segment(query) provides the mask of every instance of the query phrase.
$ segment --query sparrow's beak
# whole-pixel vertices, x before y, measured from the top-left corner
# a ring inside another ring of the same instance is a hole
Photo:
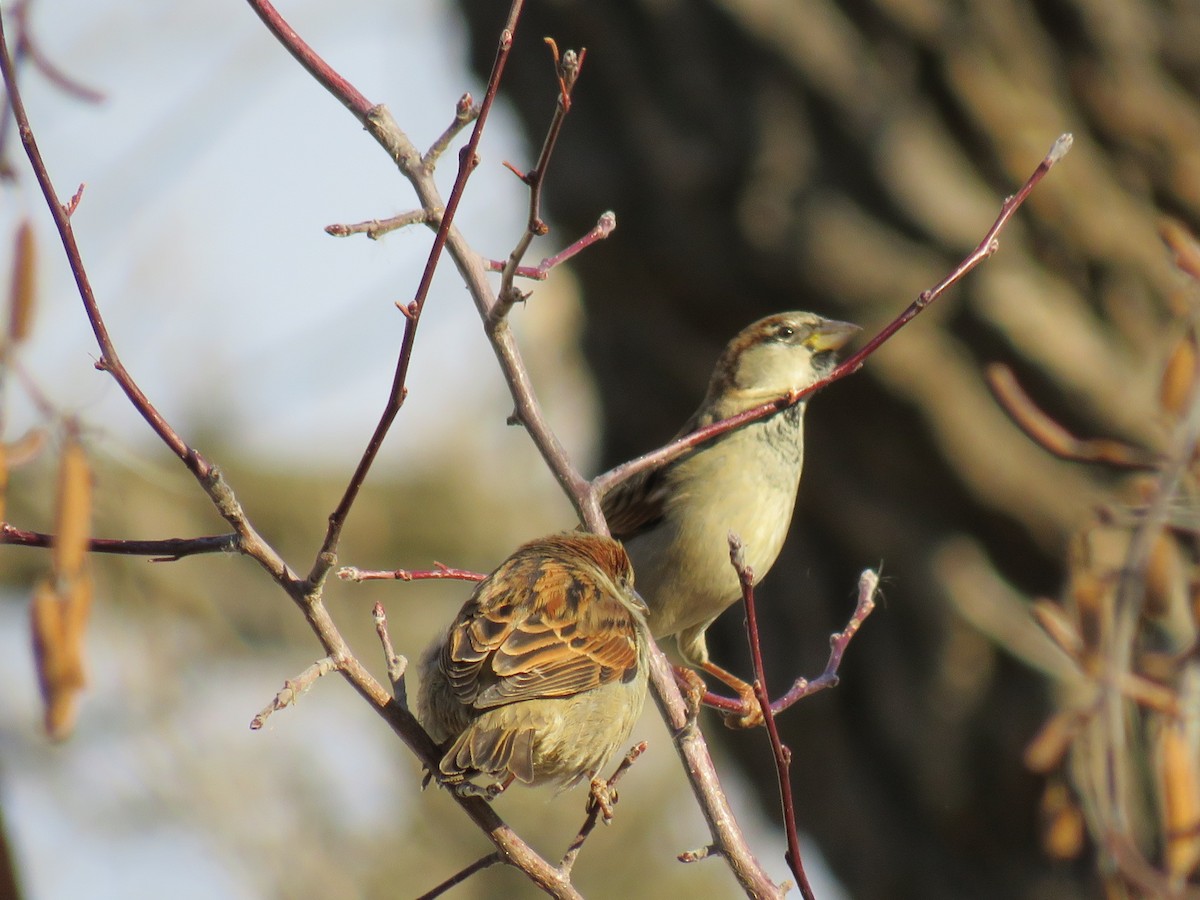
[[[805,343],[814,353],[819,353],[838,350],[845,346],[855,334],[862,330],[859,326],[849,323],[833,320],[825,320],[812,331]]]

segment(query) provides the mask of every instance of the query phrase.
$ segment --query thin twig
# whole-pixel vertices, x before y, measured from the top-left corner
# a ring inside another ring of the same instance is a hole
[[[847,646],[857,633],[863,622],[874,609],[879,576],[873,570],[865,570],[859,577],[856,607],[844,630],[830,635],[831,650],[826,666],[821,675],[811,680],[801,677],[796,680],[788,691],[770,704],[771,711],[777,715],[789,708],[800,700],[826,689],[835,687],[839,680],[838,671]],[[741,700],[706,691],[702,699],[704,705],[724,713],[744,714],[748,712]]]
[[[30,124],[16,79],[3,28],[0,21],[0,66],[20,138],[59,234],[75,281],[100,351],[100,356],[95,365],[96,369],[109,372],[135,408],[165,444],[202,480],[211,476],[211,465],[186,444],[178,434],[164,419],[133,380],[121,362],[103,320],[80,254],[67,210],[60,201],[52,183]]]
[[[797,680],[785,695],[772,703],[772,711],[777,714],[802,699],[823,690],[837,685],[839,678],[838,673],[845,651],[865,620],[875,608],[875,596],[878,588],[879,576],[875,571],[867,569],[861,573],[858,584],[858,596],[855,610],[845,628],[830,637],[830,652],[825,669],[819,677],[810,681],[802,678]]]
[[[432,171],[437,161],[457,135],[469,124],[477,119],[480,114],[480,107],[474,105],[471,93],[464,93],[457,102],[454,120],[433,143],[421,159],[427,171]]]
[[[560,56],[557,46],[551,38],[545,38],[551,50],[560,87],[554,112],[534,168],[520,177],[529,186],[529,213],[526,228],[504,266],[496,302],[490,310],[487,322],[489,331],[495,328],[508,314],[514,304],[524,299],[526,295],[515,287],[514,281],[520,263],[534,238],[545,235],[549,230],[541,215],[541,200],[547,170],[566,116],[571,107],[571,93],[577,81],[586,51],[567,50]]]
[[[94,104],[102,102],[106,98],[102,92],[87,85],[67,74],[42,51],[38,42],[34,40],[29,23],[28,11],[31,5],[30,0],[20,0],[12,5],[12,20],[17,32],[15,57],[27,56],[42,74],[57,88],[81,101]]]
[[[616,229],[616,217],[614,212],[608,211],[601,215],[596,225],[583,236],[558,253],[544,259],[536,267],[516,266],[515,276],[537,280],[545,280],[552,269],[570,259],[591,245],[608,237]],[[507,265],[507,261],[489,260],[485,263],[489,271],[503,272]]]
[[[257,560],[285,590],[294,596],[296,578],[282,558],[254,529],[233,492],[219,471],[187,444],[151,403],[121,362],[106,327],[88,277],[71,225],[69,209],[61,204],[42,157],[25,109],[10,57],[2,19],[0,19],[0,71],[9,95],[9,102],[25,152],[55,224],[100,352],[96,368],[108,372],[158,437],[186,466],[207,494],[217,510],[238,533],[242,552]]]
[[[588,807],[585,820],[577,834],[570,844],[559,866],[560,870],[569,875],[583,845],[600,820],[601,810],[599,803],[591,803]],[[627,753],[613,774],[607,781],[607,786],[612,789],[647,748],[647,742],[641,741],[633,746]]]
[[[431,900],[442,895],[447,891],[466,880],[476,873],[504,861],[500,853],[496,851],[485,856],[467,866],[429,891],[419,896],[416,900]]]
[[[376,240],[388,233],[415,224],[434,224],[438,218],[425,210],[421,209],[405,212],[386,219],[375,219],[353,224],[332,224],[325,227],[326,233],[336,237],[344,237],[363,232],[370,240]]]
[[[782,743],[768,691],[754,599],[754,573],[745,560],[744,544],[736,534],[730,533],[728,537],[731,562],[738,576],[746,614],[746,628],[754,674],[753,688],[762,712],[775,764],[787,844],[785,859],[794,875],[804,900],[815,900],[803,866],[799,845],[794,802],[790,780],[791,751]]]
[[[695,446],[747,423],[767,417],[808,397],[832,383],[859,370],[870,356],[899,330],[977,266],[993,254],[998,247],[998,236],[1016,211],[1046,174],[1070,149],[1073,139],[1069,133],[1060,136],[1038,166],[1016,193],[1005,200],[997,217],[979,244],[946,276],[932,288],[921,293],[907,308],[860,349],[834,369],[831,373],[804,390],[790,394],[702,428],[656,450],[613,468],[592,480],[593,491],[600,499],[619,483],[644,470],[658,468],[675,459]]]
[[[285,681],[284,686],[268,705],[251,720],[250,726],[251,730],[260,730],[272,713],[292,705],[298,700],[299,696],[311,688],[317,680],[337,668],[335,660],[327,656],[310,666],[296,678]]]
[[[151,556],[153,562],[176,561],[187,556],[209,553],[235,553],[241,550],[241,536],[235,533],[200,537],[149,540],[89,539],[88,552],[120,555]],[[0,544],[41,548],[53,547],[54,535],[40,532],[21,530],[7,523],[0,522]]]
[[[372,617],[384,652],[386,668],[393,696],[402,709],[409,711],[405,682],[405,674],[407,667],[407,659],[396,653],[388,630],[386,613],[382,604],[377,602],[373,608]]]
[[[409,570],[405,569],[385,570],[371,570],[350,566],[338,568],[337,577],[343,581],[359,582],[370,580],[395,580],[406,581],[451,579],[477,582],[486,579],[486,574],[447,566],[435,561],[433,570]]]

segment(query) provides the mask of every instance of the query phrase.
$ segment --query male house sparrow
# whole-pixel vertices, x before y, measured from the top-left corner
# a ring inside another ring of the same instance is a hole
[[[446,748],[437,771],[439,781],[462,793],[496,796],[516,779],[528,784],[558,783],[564,788],[591,777],[593,795],[604,805],[598,773],[628,736],[641,711],[646,694],[648,637],[645,604],[633,589],[633,569],[621,544],[607,537],[577,532],[540,538],[523,545],[479,584],[444,635],[435,640],[422,658],[418,718],[435,742]],[[484,788],[468,780],[481,774],[500,780]]]
[[[729,557],[728,534],[739,534],[756,583],[764,577],[778,556],[790,526],[803,464],[803,418],[806,402],[802,402],[704,443],[663,467],[633,477],[617,485],[601,502],[613,536],[623,541],[637,573],[640,592],[648,604],[650,629],[656,638],[676,635],[682,660],[713,675],[737,690],[750,714],[736,724],[755,725],[762,719],[750,685],[710,661],[704,632],[721,613],[741,598],[741,588]],[[766,317],[746,327],[728,343],[717,362],[704,399],[678,436],[812,385],[835,367],[835,354],[860,328],[805,312],[787,312]]]

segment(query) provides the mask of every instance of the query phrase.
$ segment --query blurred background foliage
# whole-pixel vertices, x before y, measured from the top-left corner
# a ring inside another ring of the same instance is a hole
[[[1054,596],[1074,616],[1081,571],[1109,579],[1128,551],[1128,534],[1086,560],[1078,549],[1103,508],[1128,513],[1153,492],[1120,471],[1054,459],[1012,424],[985,386],[985,366],[1005,362],[1041,408],[1077,435],[1115,438],[1156,454],[1172,447],[1158,392],[1163,365],[1191,324],[1196,296],[1157,236],[1163,214],[1200,227],[1200,8],[1188,0],[994,0],[990,1],[559,0],[528,5],[502,92],[537,147],[555,95],[543,34],[589,52],[545,191],[557,243],[567,243],[612,208],[618,231],[573,263],[574,278],[542,286],[516,317],[553,418],[575,431],[574,450],[597,470],[663,443],[697,404],[718,349],[741,326],[767,312],[801,307],[877,329],[970,249],[1060,132],[1073,131],[1076,145],[1002,236],[1000,252],[875,356],[863,371],[812,401],[798,519],[781,560],[759,591],[772,683],[820,672],[832,633],[850,614],[858,571],[882,563],[885,599],[848,651],[839,688],[803,702],[784,717],[807,852],[823,852],[850,897],[1084,897],[1101,891],[1100,860],[1081,834],[1080,768],[1031,772],[1024,755],[1045,721],[1078,700],[1061,688],[1063,657],[1029,613],[1033,599]],[[11,686],[0,706],[0,809],[28,896],[152,896],[187,871],[199,896],[413,897],[490,849],[443,796],[417,792],[419,771],[368,708],[329,678],[253,736],[245,726],[283,682],[310,664],[316,646],[298,616],[248,561],[218,555],[165,564],[95,558],[96,598],[88,639],[90,681],[76,735],[55,747],[42,738],[26,625],[28,592],[49,565],[42,552],[0,547],[0,676]],[[463,414],[432,453],[386,461],[361,495],[348,527],[341,562],[368,567],[428,567],[434,560],[487,571],[526,536],[570,525],[570,513],[495,390],[477,405],[451,395],[439,402]],[[575,872],[587,897],[734,896],[734,882],[717,862],[681,867],[672,858],[706,836],[653,710],[637,730],[652,748],[625,780],[616,824],[595,834]],[[359,449],[336,471],[247,453],[215,408],[194,443],[224,468],[258,527],[296,567],[306,567]],[[129,454],[111,425],[83,429],[97,475],[94,533],[110,537],[184,536],[223,530],[192,484],[158,452]],[[414,658],[469,591],[464,584],[332,585],[330,606],[362,659],[383,677],[368,609],[385,601],[399,650]],[[709,716],[704,723],[760,855],[784,878],[775,795],[762,734],[728,733]],[[512,791],[499,811],[551,857],[580,822],[582,797]],[[55,441],[38,460],[12,473],[5,518],[28,529],[52,527]],[[504,8],[461,2],[477,74],[490,67]],[[516,874],[494,867],[450,896],[532,896]],[[748,672],[739,615],[729,613],[712,635],[715,658]],[[1148,676],[1176,691],[1193,655],[1194,629],[1182,639]],[[1195,550],[1185,533],[1172,583],[1191,591]],[[1140,851],[1166,867],[1151,799]],[[1150,738],[1128,764],[1149,784],[1154,773]],[[485,349],[451,343],[438,353],[491,363]],[[394,83],[369,91],[407,122]],[[264,55],[299,81],[294,64],[268,45]],[[1131,731],[1161,727],[1131,714]],[[1128,878],[1105,886],[1138,894]]]

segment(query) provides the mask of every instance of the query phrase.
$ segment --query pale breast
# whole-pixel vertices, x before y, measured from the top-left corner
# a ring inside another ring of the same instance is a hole
[[[664,522],[625,545],[634,563],[636,586],[651,608],[650,626],[657,638],[710,620],[741,597],[739,584],[729,559],[728,534],[734,531],[742,540],[756,581],[763,577],[777,558],[790,526],[803,460],[800,417],[783,415],[740,430],[678,463],[667,475],[671,484]]]

